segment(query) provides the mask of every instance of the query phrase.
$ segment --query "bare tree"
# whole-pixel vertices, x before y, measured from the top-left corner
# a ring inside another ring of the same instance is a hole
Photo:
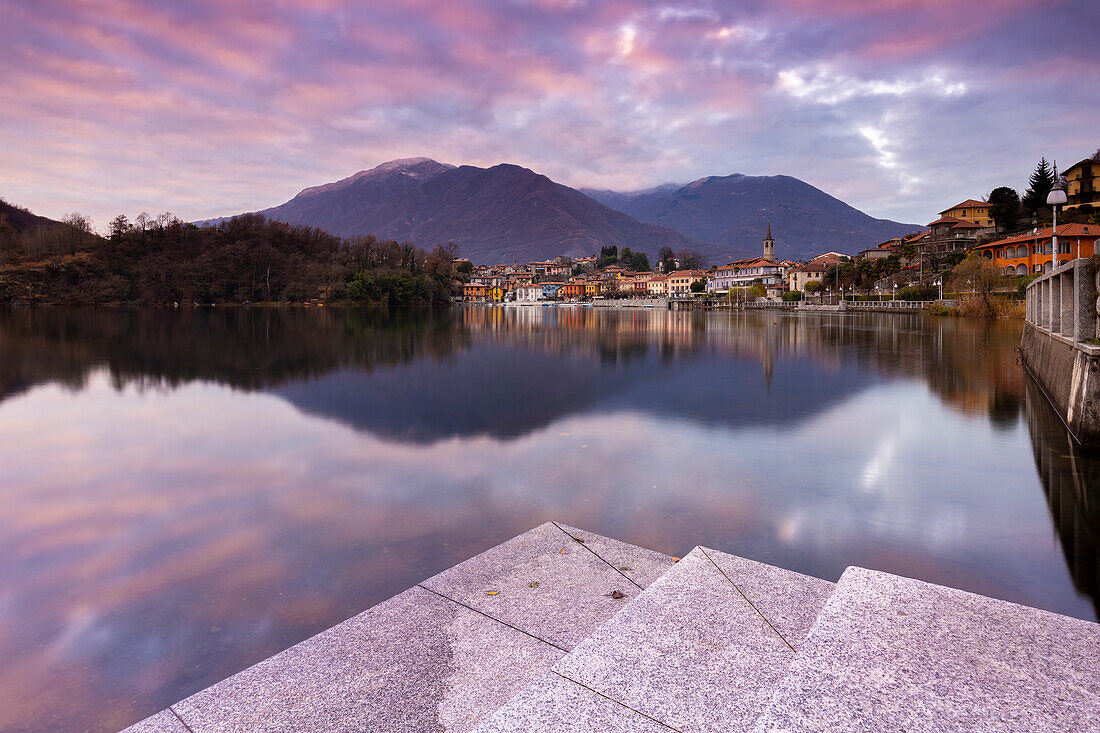
[[[995,317],[998,312],[993,293],[1005,284],[1006,278],[1002,271],[988,259],[972,255],[962,262],[954,269],[951,280],[956,292],[969,292],[979,315]]]
[[[81,247],[93,234],[91,218],[77,212],[73,212],[63,217],[61,221],[64,226],[59,229],[58,233],[60,249],[74,256]]]

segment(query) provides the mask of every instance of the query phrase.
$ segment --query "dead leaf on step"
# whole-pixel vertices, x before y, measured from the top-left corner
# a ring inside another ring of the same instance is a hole
[[[619,568],[619,571],[624,572],[630,572],[632,571],[631,567],[623,566]]]
[[[538,581],[534,581],[529,583],[529,587],[534,588],[538,587],[539,586],[539,582]]]
[[[562,548],[559,552],[559,554],[565,554],[566,552],[566,548]]]
[[[625,594],[617,590],[614,590],[609,594],[611,598],[616,599],[620,599],[625,597]]]
[[[492,591],[487,591],[486,594],[490,596],[499,594],[500,590],[490,590]]]
[[[670,559],[674,562],[679,562],[681,558],[679,557],[674,556]]]
[[[579,543],[583,543],[586,541],[583,539],[578,537],[574,537],[574,540]]]

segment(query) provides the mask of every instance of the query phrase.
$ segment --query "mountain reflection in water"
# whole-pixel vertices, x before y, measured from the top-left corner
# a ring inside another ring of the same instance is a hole
[[[1064,428],[1032,395],[1015,357],[1021,325],[903,315],[716,313],[545,308],[464,308],[445,313],[220,308],[179,310],[29,310],[0,312],[0,670],[0,728],[109,730],[122,727],[406,588],[419,580],[550,518],[678,555],[699,543],[831,579],[849,564],[865,565],[1093,619],[1097,579],[1096,460],[1066,447]]]

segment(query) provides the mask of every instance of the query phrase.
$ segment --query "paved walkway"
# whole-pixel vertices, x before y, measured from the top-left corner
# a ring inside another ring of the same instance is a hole
[[[549,522],[454,567],[361,614],[182,701],[127,730],[132,731],[472,731],[572,731],[1100,730],[1100,625],[861,568],[849,568],[836,584],[697,546],[681,560],[562,525]]]

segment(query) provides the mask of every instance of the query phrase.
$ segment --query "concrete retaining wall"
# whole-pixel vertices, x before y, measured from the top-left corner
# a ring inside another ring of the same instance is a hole
[[[1100,347],[1083,341],[1097,337],[1097,268],[1088,260],[1079,258],[1032,282],[1027,289],[1027,321],[1021,342],[1021,353],[1024,364],[1058,412],[1077,440],[1086,446],[1100,448]]]

